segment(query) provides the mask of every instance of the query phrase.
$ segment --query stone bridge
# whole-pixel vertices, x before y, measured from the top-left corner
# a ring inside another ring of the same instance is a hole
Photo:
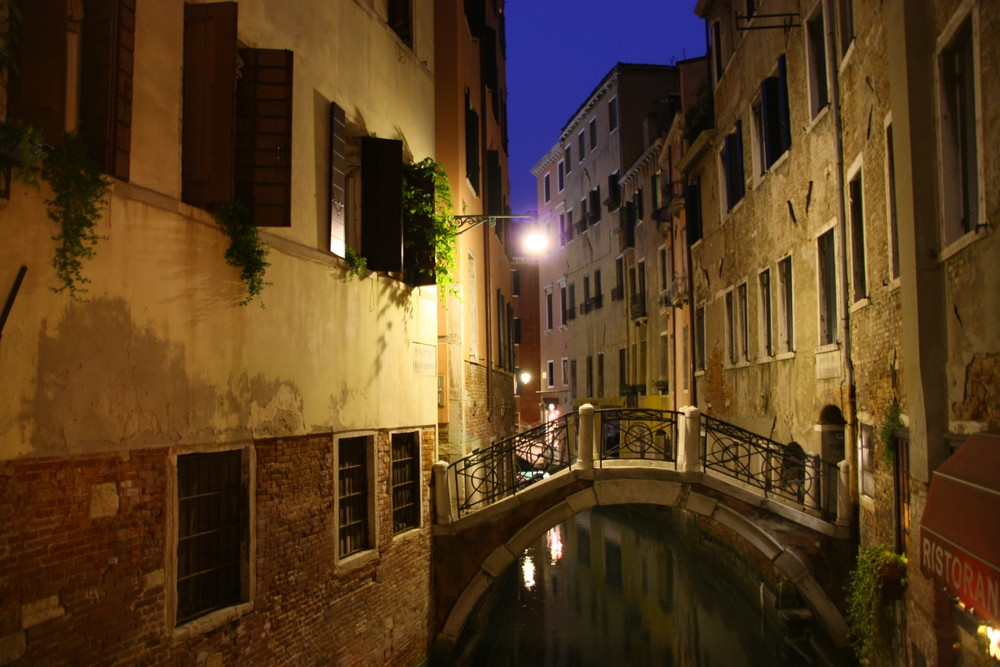
[[[820,493],[818,479],[810,486],[802,458],[792,493],[776,493],[770,480],[789,480],[787,452],[777,452],[785,467],[768,468],[769,452],[777,443],[751,442],[756,436],[713,435],[714,427],[693,408],[659,417],[650,414],[598,415],[586,404],[556,437],[550,425],[542,439],[521,438],[515,484],[499,494],[484,493],[485,484],[468,494],[458,478],[460,467],[442,462],[435,465],[434,577],[439,640],[455,643],[479,600],[495,580],[532,543],[552,527],[581,512],[597,506],[645,504],[672,507],[689,514],[700,528],[742,555],[754,559],[763,580],[775,586],[784,581],[793,583],[817,623],[838,647],[848,644],[847,626],[834,601],[841,599],[849,553],[846,461],[834,468],[828,485],[837,491]],[[546,462],[555,472],[526,480],[523,470],[526,452],[538,452],[542,441],[549,442]],[[487,455],[490,470],[484,470],[482,457],[471,475],[478,481],[493,479],[499,460],[512,460],[510,451],[505,456]],[[641,453],[627,434],[640,434]],[[817,505],[815,501],[822,496],[837,509]],[[614,437],[615,449],[608,449],[609,435]],[[652,449],[660,452],[660,456],[644,457]],[[652,445],[660,431],[660,449]],[[573,447],[574,441],[593,445]],[[558,465],[562,449],[564,465]]]

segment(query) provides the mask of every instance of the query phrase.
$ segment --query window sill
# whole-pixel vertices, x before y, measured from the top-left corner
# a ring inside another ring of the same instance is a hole
[[[405,542],[420,536],[422,533],[421,526],[417,526],[411,527],[393,535],[392,540],[393,544]]]
[[[372,549],[358,553],[353,554],[342,559],[336,561],[335,569],[339,571],[346,571],[355,569],[373,562],[378,559],[380,554],[377,549]]]
[[[774,360],[779,361],[787,360],[795,358],[797,352],[793,351],[786,352],[775,355]]]
[[[773,355],[762,355],[756,359],[756,364],[763,364],[770,363],[776,359]]]
[[[873,498],[863,493],[859,493],[859,500],[861,508],[874,513],[875,511],[875,503]]]
[[[706,373],[705,369],[700,369],[695,371],[694,376],[697,378],[703,377]]]
[[[206,615],[192,620],[182,625],[173,628],[173,638],[178,639],[184,639],[204,634],[221,626],[251,613],[254,609],[254,601],[239,603],[239,604],[212,612]]]
[[[857,42],[856,34],[851,40],[847,50],[840,62],[838,68],[838,75],[842,76],[850,61],[855,49],[855,45]]]
[[[888,284],[888,290],[890,293],[899,289],[901,285],[901,281],[900,277],[893,278]]]
[[[835,343],[826,344],[818,346],[814,349],[814,354],[820,354],[840,350],[840,342],[833,342]]]
[[[816,126],[820,124],[829,114],[830,106],[829,101],[813,118],[810,123],[805,129],[805,133],[808,134],[812,132]]]
[[[750,362],[747,360],[742,360],[735,363],[724,366],[726,370],[735,370],[747,368],[750,366]]]
[[[849,308],[849,313],[853,314],[854,313],[862,309],[870,304],[870,300],[867,296],[863,298],[858,300],[852,304]]]
[[[943,262],[949,259],[963,250],[986,236],[989,224],[979,224],[977,228],[962,235],[943,248],[939,254],[939,261]]]

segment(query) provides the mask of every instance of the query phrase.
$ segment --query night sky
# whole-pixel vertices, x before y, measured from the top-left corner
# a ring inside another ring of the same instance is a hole
[[[507,63],[511,204],[514,214],[537,209],[535,181],[529,170],[555,143],[563,126],[572,114],[616,63],[671,64],[678,60],[705,54],[704,22],[692,13],[697,0],[506,0]]]

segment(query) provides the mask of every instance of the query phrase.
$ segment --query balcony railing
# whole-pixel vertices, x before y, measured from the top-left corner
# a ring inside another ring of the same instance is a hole
[[[622,251],[634,247],[635,243],[635,233],[634,224],[631,222],[623,222],[619,227],[620,250]]]
[[[672,306],[679,306],[688,301],[690,296],[688,284],[688,278],[686,274],[675,274],[674,278],[668,289]]]
[[[643,292],[638,292],[632,296],[630,306],[631,318],[634,320],[648,316],[646,301],[647,294],[644,290]]]
[[[567,308],[566,320],[569,321],[575,319],[577,311],[575,306],[571,306]]]
[[[612,288],[611,291],[611,297],[612,301],[621,301],[624,297],[624,285],[619,285]]]
[[[603,305],[603,295],[597,294],[592,297],[590,301],[591,301],[591,309],[593,310],[600,309]]]

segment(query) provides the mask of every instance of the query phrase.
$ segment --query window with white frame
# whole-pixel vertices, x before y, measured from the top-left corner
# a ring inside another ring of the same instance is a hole
[[[560,323],[562,327],[566,327],[568,320],[568,309],[569,305],[568,300],[567,288],[565,284],[561,282],[559,286],[560,292],[560,296],[561,318]]]
[[[848,177],[849,219],[849,226],[851,237],[851,254],[852,292],[853,302],[859,301],[867,297],[867,285],[865,251],[865,237],[862,170],[859,165]]]
[[[592,151],[596,149],[598,144],[597,123],[596,117],[591,119],[589,125],[590,141],[591,145],[590,150]]]
[[[572,172],[572,145],[568,143],[565,147],[565,153],[564,157],[565,167],[565,173],[568,174]]]
[[[768,169],[790,148],[792,140],[788,96],[786,56],[782,54],[778,59],[775,73],[763,80],[760,87],[760,124],[762,131],[764,154],[764,168]]]
[[[789,255],[778,262],[779,297],[778,306],[778,352],[787,354],[795,351],[794,303],[793,272],[792,260]]]
[[[557,167],[557,191],[562,192],[565,188],[565,164],[563,160],[559,160]]]
[[[874,447],[873,426],[862,423],[861,422],[858,437],[859,483],[861,494],[870,498],[874,496]]]
[[[353,437],[342,437],[337,440],[337,465],[338,475],[337,498],[337,511],[338,557],[342,559],[351,555],[374,548],[373,511],[373,452],[374,436],[355,436]]]
[[[951,34],[943,36],[944,44],[938,51],[937,70],[939,86],[939,142],[941,153],[942,202],[943,206],[945,243],[951,243],[966,233],[976,231],[980,217],[979,142],[976,115],[976,106],[979,93],[975,57],[976,26],[974,22],[974,14],[971,12],[958,23]]]
[[[714,79],[717,84],[721,79],[724,72],[724,65],[722,53],[721,26],[720,22],[717,21],[712,23],[709,32],[709,42],[708,49],[712,59]]]
[[[825,15],[823,2],[818,2],[813,12],[806,20],[805,33],[811,118],[815,118],[829,103],[829,88],[827,74],[827,64],[825,42]]]
[[[694,324],[695,330],[695,367],[697,371],[704,371],[706,367],[706,345],[705,306],[703,304],[696,307],[695,312]]]
[[[618,104],[617,97],[613,97],[608,103],[609,125],[609,133],[614,132],[618,126]]]
[[[758,274],[758,297],[759,305],[758,312],[760,347],[763,356],[770,357],[774,355],[774,342],[772,317],[771,270],[767,268]]]
[[[545,288],[546,325],[546,331],[551,331],[553,328],[553,297],[552,286],[550,285]]]
[[[551,183],[550,174],[546,173],[543,178],[543,188],[544,202],[549,203],[551,200]]]
[[[819,345],[829,345],[837,342],[838,324],[837,284],[836,271],[836,246],[834,234],[835,230],[832,228],[817,237],[817,270],[819,322]]]
[[[743,160],[742,121],[737,121],[731,131],[725,136],[723,146],[720,155],[721,184],[725,193],[726,211],[731,210],[743,197],[745,193],[745,188]]]
[[[250,519],[248,471],[250,451],[238,449],[227,451],[178,455],[176,460],[177,486],[177,596],[176,621],[179,625],[216,611],[248,600]]]
[[[837,24],[839,55],[842,60],[845,57],[854,39],[854,0],[836,0]]]
[[[547,386],[551,388],[555,386],[554,364],[554,360],[548,360],[546,367],[546,378]]]
[[[581,130],[578,134],[578,152],[579,154],[578,161],[582,162],[585,158],[586,154],[585,131]]]
[[[420,526],[420,439],[418,431],[391,434],[391,496],[393,533],[396,534]]]
[[[564,388],[569,385],[569,359],[564,356],[561,360],[561,384]]]
[[[738,361],[744,362],[749,360],[749,338],[748,287],[746,281],[736,286],[737,330],[737,340],[738,344],[737,355]]]
[[[726,355],[727,363],[731,365],[735,364],[737,360],[736,327],[736,310],[734,293],[731,287],[725,294],[725,321]]]

